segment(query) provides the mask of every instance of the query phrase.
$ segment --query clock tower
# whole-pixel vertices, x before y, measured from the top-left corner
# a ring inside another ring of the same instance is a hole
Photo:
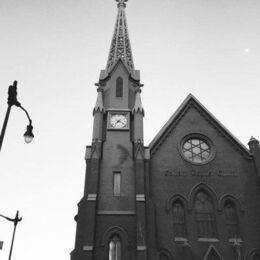
[[[141,88],[139,71],[135,70],[133,60],[125,14],[126,0],[117,0],[118,11],[106,69],[101,71],[98,83],[95,84],[97,88],[97,100],[93,112],[94,120],[92,146],[87,146],[85,159],[87,164],[85,182],[84,195],[78,205],[78,213],[75,218],[77,225],[75,248],[71,254],[71,260],[99,260],[146,259],[146,229],[145,186],[146,150],[143,144],[143,121],[144,111],[141,101]]]

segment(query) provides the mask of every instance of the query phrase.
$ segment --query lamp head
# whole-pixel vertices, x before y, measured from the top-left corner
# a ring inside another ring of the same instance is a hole
[[[28,125],[25,133],[24,134],[24,139],[26,143],[29,143],[33,140],[34,136],[32,132],[33,128],[34,127],[30,124],[31,125]]]

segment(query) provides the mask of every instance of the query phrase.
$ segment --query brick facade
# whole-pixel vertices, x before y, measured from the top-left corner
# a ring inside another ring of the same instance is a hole
[[[77,225],[75,247],[71,254],[71,260],[224,260],[260,260],[260,151],[259,142],[252,137],[249,143],[249,150],[240,143],[193,95],[189,95],[149,145],[144,147],[143,138],[143,122],[144,112],[141,101],[141,88],[139,72],[134,67],[124,11],[126,0],[118,0],[118,14],[106,71],[102,70],[97,85],[97,101],[93,111],[94,120],[92,144],[87,146],[85,158],[87,162],[84,195],[78,205],[78,213],[75,218]]]

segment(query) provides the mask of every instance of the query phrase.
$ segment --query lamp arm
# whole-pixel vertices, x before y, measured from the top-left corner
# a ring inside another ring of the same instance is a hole
[[[23,219],[18,217],[20,216],[17,215],[19,215],[19,211],[17,211],[16,217],[13,219],[6,216],[0,214],[0,217],[4,218],[9,221],[13,222],[14,224],[15,225]]]
[[[8,221],[12,221],[13,223],[13,219],[10,218],[0,214],[0,217],[7,219]]]
[[[32,121],[26,109],[19,103],[19,105],[15,105],[20,108],[25,112],[27,117],[29,121],[30,126],[32,123]]]

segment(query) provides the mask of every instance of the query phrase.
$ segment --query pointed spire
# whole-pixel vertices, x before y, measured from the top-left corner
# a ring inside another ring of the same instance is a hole
[[[96,104],[93,110],[93,115],[97,112],[99,111],[101,113],[105,113],[105,109],[103,105],[103,94],[102,96],[103,89],[100,87],[99,86],[97,90],[98,94]]]
[[[128,0],[116,0],[118,3],[117,8],[118,6],[118,10],[117,17],[114,32],[110,48],[107,64],[106,69],[107,73],[109,73],[119,59],[121,59],[125,64],[129,70],[131,74],[134,70],[134,65],[133,61],[131,48],[126,19],[125,13],[125,9],[126,5],[125,2]]]
[[[141,89],[139,87],[136,91],[135,102],[135,104],[132,110],[133,115],[134,113],[138,113],[138,112],[142,114],[144,117],[144,110],[142,104],[140,93],[141,93]]]

